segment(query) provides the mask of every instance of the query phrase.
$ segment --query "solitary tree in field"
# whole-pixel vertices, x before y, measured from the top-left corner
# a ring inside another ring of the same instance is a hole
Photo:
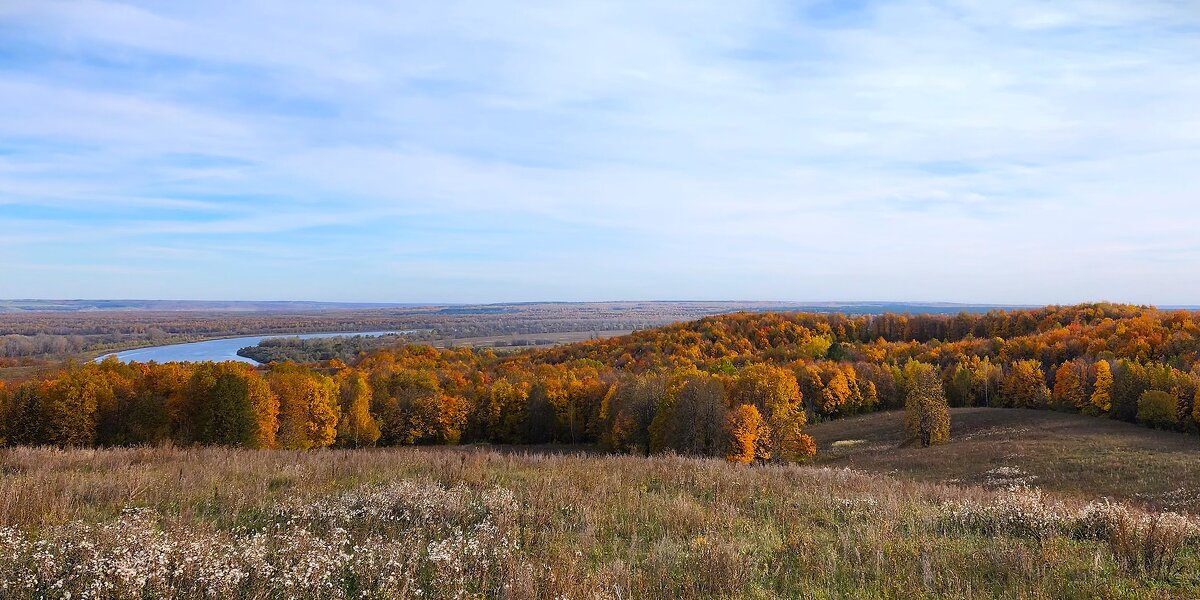
[[[915,439],[924,447],[948,442],[950,434],[950,419],[948,403],[936,368],[932,365],[911,360],[904,368],[907,392],[905,404],[905,430],[910,439]]]
[[[1099,413],[1107,413],[1111,408],[1111,392],[1113,384],[1113,378],[1110,367],[1107,361],[1100,360],[1095,363],[1096,378],[1093,392],[1090,399],[1092,410]]]

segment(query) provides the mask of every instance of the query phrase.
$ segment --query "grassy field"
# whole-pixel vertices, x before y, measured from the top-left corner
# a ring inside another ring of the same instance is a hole
[[[1160,431],[1108,419],[1038,410],[983,408],[953,408],[951,443],[927,449],[907,447],[902,438],[903,411],[879,413],[811,425],[807,430],[818,443],[818,463],[892,474],[924,481],[1002,487],[1020,483],[1079,498],[1109,497],[1155,509],[1179,510],[1200,514],[1200,437],[1172,432]]]
[[[1200,594],[1199,526],[1191,518],[1014,491],[934,483],[841,469],[806,466],[736,466],[717,460],[503,452],[482,448],[298,452],[201,449],[58,450],[15,448],[0,453],[0,597],[221,598],[1187,598]]]

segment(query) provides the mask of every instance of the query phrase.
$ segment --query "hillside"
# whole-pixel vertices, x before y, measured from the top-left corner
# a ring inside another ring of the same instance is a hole
[[[1049,411],[988,408],[954,408],[952,413],[952,434],[950,444],[918,449],[905,442],[902,435],[903,411],[889,411],[811,425],[806,430],[818,444],[817,463],[891,474],[926,481],[1002,487],[1024,484],[1082,498],[1110,497],[1155,508],[1200,512],[1200,441],[1195,436],[1143,428],[1117,421]]]

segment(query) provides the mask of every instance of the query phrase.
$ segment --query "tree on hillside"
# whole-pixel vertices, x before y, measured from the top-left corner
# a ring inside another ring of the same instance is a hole
[[[181,441],[192,443],[252,447],[269,447],[273,445],[274,431],[262,431],[264,426],[273,428],[278,408],[273,395],[267,390],[256,372],[248,366],[236,363],[209,363],[196,365],[184,389],[174,416],[174,430]]]
[[[726,410],[725,389],[718,378],[702,371],[695,371],[681,376],[670,397],[659,410],[650,426],[652,451],[670,450],[681,454],[705,456],[719,456],[725,454],[724,418]]]
[[[958,407],[971,406],[974,402],[973,390],[975,386],[971,369],[966,366],[961,360],[945,373],[945,388],[948,402],[952,406]]]
[[[1045,376],[1039,362],[1035,360],[1018,360],[1011,364],[1010,371],[1005,380],[1002,390],[1008,404],[1016,408],[1042,408],[1046,406],[1050,398],[1050,393],[1045,381]]]
[[[485,425],[491,441],[501,443],[520,443],[524,429],[525,408],[527,404],[530,390],[529,383],[522,381],[511,381],[506,378],[498,378],[488,390],[486,398],[480,403],[483,407],[483,414],[480,419]]]
[[[1081,360],[1063,362],[1055,373],[1055,382],[1052,394],[1056,410],[1081,410],[1091,402],[1087,392],[1088,376],[1086,363]]]
[[[729,438],[726,458],[731,462],[745,464],[753,462],[770,460],[771,456],[767,441],[770,435],[766,423],[762,418],[757,408],[751,404],[739,404],[728,412],[726,419],[726,428]]]
[[[40,402],[46,386],[43,382],[29,381],[15,387],[9,394],[6,411],[2,416],[5,424],[7,443],[11,445],[38,445],[45,444],[45,425],[40,414]]]
[[[555,408],[551,402],[546,385],[542,381],[532,385],[529,392],[525,407],[524,426],[524,442],[538,444],[548,443],[554,440],[557,425]]]
[[[437,398],[442,392],[436,373],[417,369],[403,368],[374,380],[372,396],[372,413],[376,415],[381,431],[380,443],[387,445],[406,445],[433,438],[436,432],[437,411],[438,407]]]
[[[1200,423],[1200,388],[1199,386],[1193,397],[1192,412],[1193,423]]]
[[[627,378],[619,383],[603,409],[600,418],[607,424],[601,437],[601,444],[614,451],[649,455],[650,450],[650,426],[660,405],[667,394],[667,383],[665,378],[659,375],[647,374]]]
[[[1093,392],[1090,398],[1090,412],[1102,414],[1108,412],[1111,408],[1111,392],[1113,384],[1113,377],[1108,361],[1100,360],[1095,363],[1095,369],[1096,375]]]
[[[51,382],[39,399],[37,415],[42,422],[42,438],[38,443],[62,446],[91,446],[96,440],[97,410],[113,404],[113,391],[107,379],[95,363],[81,367],[73,367],[63,375]]]
[[[950,420],[949,407],[937,369],[932,365],[911,360],[904,368],[907,394],[905,404],[905,428],[907,436],[924,447],[947,442],[950,436]]]
[[[299,367],[275,364],[268,378],[271,390],[279,400],[279,425],[276,443],[282,448],[305,450],[329,446],[336,440],[339,408],[334,382],[327,376]]]
[[[1109,413],[1110,418],[1133,422],[1136,418],[1138,408],[1137,404],[1143,393],[1149,389],[1149,380],[1146,370],[1143,365],[1135,361],[1121,359],[1113,371],[1113,383],[1111,391],[1111,407]]]
[[[374,417],[370,412],[371,389],[364,376],[358,372],[347,369],[339,373],[336,379],[340,406],[340,417],[337,428],[337,445],[355,448],[374,445],[382,434]]]
[[[815,446],[810,437],[801,432],[808,419],[801,401],[802,396],[795,375],[789,370],[769,364],[756,364],[744,368],[733,381],[730,393],[730,404],[735,407],[744,404],[753,404],[766,422],[769,432],[769,446],[773,460],[796,461],[812,456],[815,452]]]

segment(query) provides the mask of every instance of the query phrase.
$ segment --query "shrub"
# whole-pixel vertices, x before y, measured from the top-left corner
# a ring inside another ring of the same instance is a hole
[[[1173,429],[1177,425],[1176,400],[1174,396],[1166,392],[1155,390],[1143,392],[1137,403],[1137,421],[1148,426],[1166,429]]]

